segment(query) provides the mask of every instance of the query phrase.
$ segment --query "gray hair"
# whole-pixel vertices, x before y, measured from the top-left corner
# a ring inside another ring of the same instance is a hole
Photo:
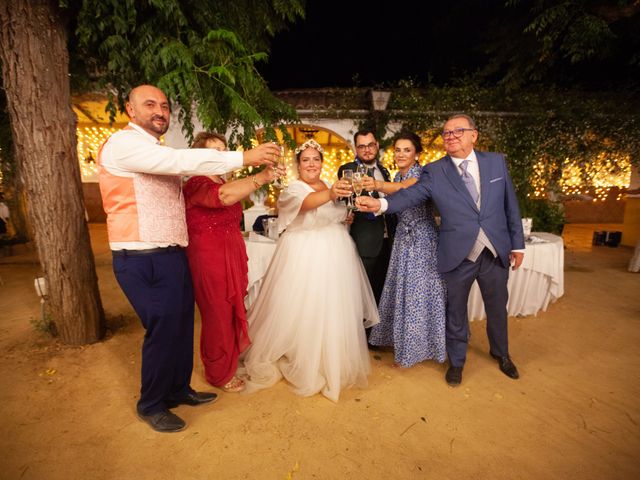
[[[455,114],[449,117],[445,123],[451,120],[458,118],[463,118],[467,120],[469,124],[469,126],[475,130],[477,130],[477,127],[475,121],[469,115],[462,113],[458,113],[460,114]]]

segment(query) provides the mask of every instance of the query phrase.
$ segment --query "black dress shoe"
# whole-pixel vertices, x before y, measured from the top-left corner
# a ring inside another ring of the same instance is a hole
[[[458,367],[450,366],[446,373],[445,377],[446,381],[449,386],[457,386],[461,384],[463,367]]]
[[[179,400],[167,400],[166,403],[168,408],[173,408],[183,404],[185,405],[196,406],[207,403],[213,402],[218,398],[217,394],[208,392],[192,392],[187,395]]]
[[[519,375],[518,371],[515,365],[512,361],[509,356],[501,357],[494,354],[490,352],[491,356],[498,361],[499,368],[504,374],[513,379],[518,379]]]
[[[145,415],[138,413],[139,418],[147,423],[156,431],[164,433],[177,432],[186,429],[186,423],[179,417],[168,410],[162,410],[164,411],[149,415]]]

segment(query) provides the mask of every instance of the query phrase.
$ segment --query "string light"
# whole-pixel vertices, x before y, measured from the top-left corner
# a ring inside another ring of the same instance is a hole
[[[609,197],[613,189],[625,189],[629,187],[631,178],[631,164],[629,155],[613,154],[606,152],[599,152],[590,162],[579,162],[566,157],[563,162],[561,176],[559,183],[562,193],[567,196],[592,196],[592,202],[603,202]],[[534,198],[545,198],[549,187],[549,179],[555,174],[550,169],[551,162],[546,162],[541,158],[534,166],[531,181]],[[622,200],[622,194],[617,194],[616,201]]]
[[[81,173],[81,177],[84,182],[94,182],[98,180],[98,167],[96,161],[99,148],[105,140],[119,129],[114,127],[90,126],[81,126],[76,129],[77,141],[77,152]]]
[[[600,152],[589,162],[580,162],[565,157],[559,182],[562,193],[568,196],[578,196],[587,195],[592,197],[594,202],[606,201],[613,189],[624,189],[629,187],[631,175],[631,164],[629,155],[615,154]],[[97,181],[98,168],[96,162],[98,151],[102,143],[119,128],[102,126],[79,126],[77,130],[77,150],[82,180],[86,182]],[[354,160],[353,151],[349,148],[325,148],[323,167],[321,178],[332,184],[337,178],[337,173],[340,166]],[[553,163],[541,157],[533,166],[531,180],[533,191],[529,196],[536,198],[545,198],[550,188],[549,179],[554,176]],[[447,153],[437,140],[432,146],[424,149],[419,156],[419,165],[424,165],[442,157]],[[398,171],[393,159],[393,147],[381,151],[380,160],[382,165],[388,169],[392,179]],[[287,178],[289,182],[298,177],[294,152],[286,148],[285,153],[287,172]],[[269,185],[266,203],[272,205],[276,203],[279,190]],[[241,178],[251,174],[254,168],[248,167],[234,173],[233,178]],[[623,199],[622,194],[618,193],[616,197],[617,202]],[[252,140],[253,147],[258,144],[258,140]]]

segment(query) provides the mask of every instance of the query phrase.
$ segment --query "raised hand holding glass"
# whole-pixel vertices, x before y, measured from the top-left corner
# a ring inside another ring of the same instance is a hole
[[[348,184],[348,188],[353,188],[353,184],[354,172],[351,170],[345,169],[344,171],[343,169],[341,180],[342,180]],[[346,197],[346,204],[348,209],[354,209],[355,207],[353,204],[351,195],[350,197]]]

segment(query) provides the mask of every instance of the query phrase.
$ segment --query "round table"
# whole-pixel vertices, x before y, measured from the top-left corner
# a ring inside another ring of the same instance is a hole
[[[541,232],[533,232],[529,238],[535,240],[526,242],[526,249],[522,265],[516,271],[510,270],[508,283],[509,297],[507,308],[509,316],[519,316],[536,315],[539,310],[545,311],[550,303],[561,297],[564,293],[564,247],[562,238],[553,234]],[[474,282],[469,296],[468,307],[469,320],[479,320],[486,317],[484,306],[478,284]]]
[[[533,232],[530,239],[539,239],[539,243],[527,242],[523,263],[517,271],[510,271],[508,283],[509,299],[507,307],[509,316],[519,316],[536,315],[539,310],[545,311],[549,305],[564,294],[564,245],[561,237],[549,233]],[[263,279],[276,248],[276,241],[252,232],[245,240],[248,258],[248,293],[245,299],[247,309],[257,297]],[[475,281],[471,289],[468,304],[469,320],[480,320],[486,317],[484,306],[478,285]]]

